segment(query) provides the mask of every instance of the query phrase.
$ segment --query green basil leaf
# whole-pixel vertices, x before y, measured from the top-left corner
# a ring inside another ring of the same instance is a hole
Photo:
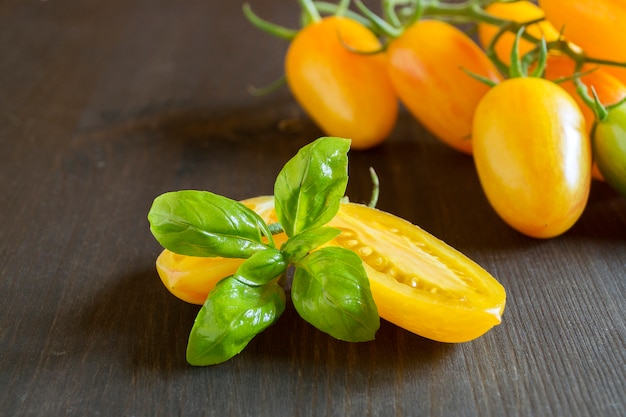
[[[287,263],[281,251],[277,249],[267,249],[254,254],[240,265],[233,277],[245,284],[253,286],[263,285],[268,283],[275,278],[284,273],[287,267]]]
[[[352,251],[337,247],[326,247],[308,254],[301,262],[297,263],[293,279],[291,295],[294,306],[302,318],[319,329],[340,340],[355,342],[372,340],[380,325],[379,315],[371,293],[368,279],[360,258]]]
[[[203,366],[216,364],[226,361],[242,351],[253,338],[272,324],[283,312],[285,308],[285,295],[283,289],[275,283],[262,286],[249,286],[233,278],[229,277],[219,282],[211,292],[197,316],[191,331],[187,347],[187,360],[189,364],[196,366]]]
[[[293,236],[304,231],[323,226],[335,216],[339,208],[340,201],[345,193],[348,179],[347,167],[348,163],[347,153],[351,142],[347,139],[331,137],[325,137],[316,140],[304,147],[290,160],[286,164],[280,172],[276,180],[274,188],[276,214],[280,223],[288,236]]]
[[[290,263],[297,263],[308,254],[308,253],[331,240],[340,234],[342,230],[330,227],[322,227],[310,230],[301,233],[288,239],[283,245],[281,249]]]
[[[273,241],[267,225],[256,213],[237,201],[205,191],[184,190],[164,194],[156,198],[148,214],[151,232],[162,246],[176,253],[192,256],[213,257],[247,258],[253,254],[268,247],[262,241],[264,235],[273,247]]]

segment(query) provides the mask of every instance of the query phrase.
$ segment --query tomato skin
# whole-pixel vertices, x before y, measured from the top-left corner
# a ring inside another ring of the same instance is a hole
[[[382,49],[380,42],[370,30],[356,21],[342,17],[332,16],[308,25],[299,32],[290,45],[285,60],[285,73],[290,90],[301,106],[327,135],[351,138],[353,149],[367,149],[379,144],[389,135],[395,124],[398,112],[398,100],[387,74],[384,54],[364,55],[349,50],[349,48],[359,51],[373,51]]]
[[[539,78],[514,78],[505,81],[494,87],[483,99],[477,108],[474,120],[474,160],[482,187],[491,205],[502,219],[513,228],[530,237],[547,238],[558,236],[568,230],[577,220],[585,208],[589,193],[591,178],[591,148],[583,116],[577,104],[562,88],[550,81]]]
[[[495,81],[501,78],[496,68],[476,43],[459,29],[448,23],[436,20],[420,20],[407,29],[402,35],[391,41],[388,47],[389,75],[400,99],[416,119],[432,133],[446,144],[457,150],[467,154],[472,154],[471,124],[474,111],[478,103],[489,87],[465,73],[462,68]]]
[[[485,10],[489,13],[495,16],[520,23],[541,19],[545,16],[543,10],[533,3],[529,1],[519,1],[511,3],[502,3],[498,2],[488,5]],[[538,39],[543,38],[548,42],[555,41],[559,39],[560,34],[549,21],[544,20],[526,27],[526,32]],[[509,65],[511,52],[514,43],[515,37],[512,33],[507,32],[500,37],[495,46],[495,50],[497,57],[505,63]],[[478,25],[478,34],[481,45],[486,48],[499,30],[496,26],[483,23]],[[518,46],[520,57],[534,48],[534,44],[526,40],[521,39]]]
[[[622,195],[626,197],[626,103],[622,103],[617,107],[610,109],[606,119],[598,122],[595,127],[592,141],[594,154],[599,168],[606,181],[616,190]]]
[[[588,56],[614,61],[626,62],[626,32],[623,27],[626,20],[626,3],[622,0],[539,0],[539,5],[543,9],[548,20],[558,29],[563,28],[564,37],[581,47]],[[606,71],[610,73],[626,85],[626,69],[612,66],[605,66]]]
[[[339,213],[328,225],[340,229],[343,233],[326,245],[343,247],[354,251],[362,260],[370,282],[370,287],[381,317],[407,330],[431,339],[451,343],[465,342],[477,338],[499,323],[505,307],[506,293],[501,284],[480,266],[455,249],[416,226],[391,214],[359,204],[347,203],[341,205]],[[183,276],[190,281],[179,288],[193,289],[199,296],[201,305],[208,294],[206,282],[213,285],[221,279],[234,273],[242,260],[232,260],[220,270],[214,268],[215,263],[224,258],[200,258],[185,260],[186,256],[177,255],[164,258],[173,262],[163,271],[193,272]],[[272,196],[260,196],[241,202],[255,211],[266,221],[276,221]],[[278,247],[285,241],[285,233],[273,236]],[[202,272],[201,262],[206,262],[207,271]],[[179,292],[171,291],[176,295],[184,299]],[[193,271],[184,271],[191,266]]]

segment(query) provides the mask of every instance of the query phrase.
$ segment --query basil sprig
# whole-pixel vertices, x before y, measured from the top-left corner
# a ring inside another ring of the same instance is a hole
[[[220,281],[210,293],[198,314],[190,333],[187,349],[187,360],[191,365],[202,366],[224,362],[243,350],[253,337],[275,322],[285,309],[286,295],[280,281],[291,264],[294,268],[291,298],[295,308],[302,318],[320,330],[340,340],[355,342],[372,340],[381,322],[370,291],[369,282],[360,258],[349,250],[337,247],[320,247],[341,233],[338,229],[325,226],[337,213],[348,182],[347,168],[350,140],[324,136],[302,148],[281,170],[275,182],[274,195],[277,217],[289,240],[277,249],[271,236],[277,225],[268,225],[255,212],[236,201],[205,191],[189,190],[167,193],[156,198],[148,215],[151,232],[162,246],[176,253],[193,256],[242,258],[246,259],[233,275]]]

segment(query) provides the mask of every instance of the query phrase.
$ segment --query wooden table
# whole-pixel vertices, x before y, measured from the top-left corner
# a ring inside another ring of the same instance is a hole
[[[198,308],[172,297],[161,284],[153,265],[160,248],[149,232],[146,214],[154,197],[166,191],[191,188],[208,190],[236,199],[271,193],[277,171],[301,146],[322,135],[284,89],[267,97],[254,97],[245,90],[248,84],[263,86],[279,76],[286,43],[260,33],[245,21],[238,1],[90,0],[75,2],[52,0],[4,0],[0,5],[0,370],[0,416],[8,416],[471,416],[624,416],[626,412],[625,340],[626,246],[626,201],[602,183],[594,183],[587,209],[578,223],[566,235],[546,241],[527,238],[510,229],[493,212],[482,193],[471,158],[451,150],[425,132],[416,121],[403,114],[390,139],[374,150],[350,153],[349,197],[357,202],[370,199],[369,166],[376,168],[381,180],[380,208],[414,222],[474,259],[499,279],[509,293],[503,323],[476,341],[454,345],[432,342],[383,321],[375,342],[353,344],[336,341],[302,321],[290,305],[278,323],[254,339],[242,354],[219,366],[199,368],[187,366],[184,354],[188,333]],[[251,3],[258,14],[284,25],[297,25],[297,2],[257,0]]]

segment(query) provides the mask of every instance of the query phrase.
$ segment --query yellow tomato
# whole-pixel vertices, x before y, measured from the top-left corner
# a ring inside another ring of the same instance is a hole
[[[587,55],[596,58],[621,62],[626,62],[626,32],[623,27],[626,20],[626,1],[619,0],[539,0],[539,5],[543,9],[548,20],[558,29],[562,28],[564,37],[581,47]],[[626,84],[626,68],[610,66],[604,66],[605,69],[622,82]]]
[[[523,23],[533,21],[544,18],[543,10],[533,3],[529,1],[517,1],[519,2],[507,3],[495,2],[486,7],[486,11],[497,17],[519,23]],[[559,31],[549,22],[544,20],[526,27],[526,33],[538,39],[544,38],[548,42],[559,40]],[[506,64],[510,64],[510,57],[515,38],[514,34],[506,31],[498,40],[495,46],[495,52],[498,58]],[[499,28],[493,25],[482,23],[478,25],[478,34],[481,45],[486,48],[497,33]],[[522,39],[519,41],[519,52],[521,56],[536,47],[532,42]]]
[[[384,54],[366,55],[349,50],[364,51],[375,51],[381,49],[381,43],[369,29],[354,20],[343,17],[332,16],[310,24],[300,31],[289,46],[285,60],[285,73],[290,90],[303,108],[325,133],[331,136],[350,138],[354,149],[367,149],[381,143],[389,134],[394,127],[398,111],[398,100],[387,74]]]
[[[390,77],[399,97],[414,117],[439,139],[456,150],[469,154],[472,154],[471,125],[473,114],[478,103],[489,87],[463,71],[467,70],[496,82],[502,79],[494,65],[476,43],[462,31],[448,23],[436,20],[420,20],[390,42],[387,51]]]
[[[337,215],[328,225],[340,229],[343,233],[327,245],[344,247],[353,251],[361,258],[368,276],[373,297],[382,318],[401,327],[424,337],[444,342],[464,342],[478,337],[500,322],[505,305],[506,294],[504,288],[487,271],[458,251],[416,226],[391,214],[359,204],[347,203],[342,205]],[[229,264],[219,271],[212,268],[217,259],[204,257],[208,270],[204,274],[198,264],[185,264],[184,257],[166,257],[172,262],[165,271],[182,271],[189,265],[193,265],[193,273],[207,281],[215,282],[235,272],[237,265]],[[275,220],[272,197],[258,197],[243,201],[247,206],[255,210],[266,220]],[[190,279],[186,288],[193,287],[200,288],[201,282]],[[285,235],[276,235],[276,239],[280,242],[285,240]],[[202,285],[204,293],[204,299],[208,293]]]
[[[591,148],[583,116],[577,104],[566,91],[552,82],[541,78],[514,78],[505,81],[494,87],[483,99],[477,108],[474,120],[474,159],[482,187],[491,205],[503,220],[515,229],[531,237],[546,238],[557,236],[568,230],[580,217],[588,199],[591,177]]]

